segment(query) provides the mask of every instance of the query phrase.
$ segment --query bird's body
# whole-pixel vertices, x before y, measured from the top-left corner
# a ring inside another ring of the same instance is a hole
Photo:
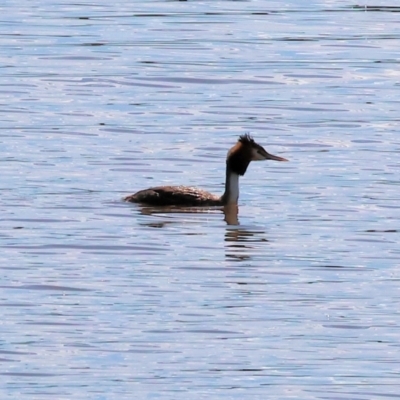
[[[194,187],[182,186],[161,186],[157,187],[142,190],[132,195],[125,197],[125,201],[141,203],[157,206],[217,206],[222,205],[221,198],[206,191]]]
[[[225,191],[222,196],[217,196],[206,191],[197,188],[184,186],[160,186],[142,190],[124,198],[125,201],[146,204],[156,206],[193,206],[198,207],[223,206],[237,204],[239,196],[239,177],[244,175],[250,162],[270,159],[278,161],[287,161],[285,158],[279,157],[268,153],[263,147],[258,144],[248,135],[241,135],[236,145],[229,150],[226,161],[226,174]]]

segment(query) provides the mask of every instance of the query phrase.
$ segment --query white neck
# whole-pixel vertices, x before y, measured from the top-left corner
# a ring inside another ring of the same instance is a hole
[[[227,169],[226,174],[226,178],[225,189],[224,196],[223,194],[222,199],[225,205],[232,204],[236,204],[238,203],[239,193],[239,175]]]

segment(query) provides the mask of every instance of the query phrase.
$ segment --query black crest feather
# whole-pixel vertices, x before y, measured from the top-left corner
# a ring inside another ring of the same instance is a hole
[[[252,138],[250,134],[244,134],[239,137],[239,142],[243,143],[244,144],[250,144],[254,143],[254,139]]]

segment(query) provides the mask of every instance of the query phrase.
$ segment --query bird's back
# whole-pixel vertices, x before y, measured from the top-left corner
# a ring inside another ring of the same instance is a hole
[[[142,203],[150,205],[161,206],[218,206],[222,205],[222,201],[220,197],[214,195],[208,192],[197,188],[184,186],[162,186],[158,187],[154,187],[140,191],[132,195],[126,197],[124,200],[130,202]]]

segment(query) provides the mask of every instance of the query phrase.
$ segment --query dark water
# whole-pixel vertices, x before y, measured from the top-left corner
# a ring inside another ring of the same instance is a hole
[[[5,2],[1,8],[0,205],[0,267],[1,279],[0,394],[2,399],[188,399],[400,399],[399,334],[400,319],[399,174],[399,8],[393,2],[307,1],[191,1],[103,2]],[[239,135],[249,132],[271,152],[290,159],[290,163],[253,163],[241,183],[239,225],[227,225],[221,212],[185,213],[154,210],[120,202],[123,195],[157,184],[191,184],[218,193],[223,191],[225,154]]]

